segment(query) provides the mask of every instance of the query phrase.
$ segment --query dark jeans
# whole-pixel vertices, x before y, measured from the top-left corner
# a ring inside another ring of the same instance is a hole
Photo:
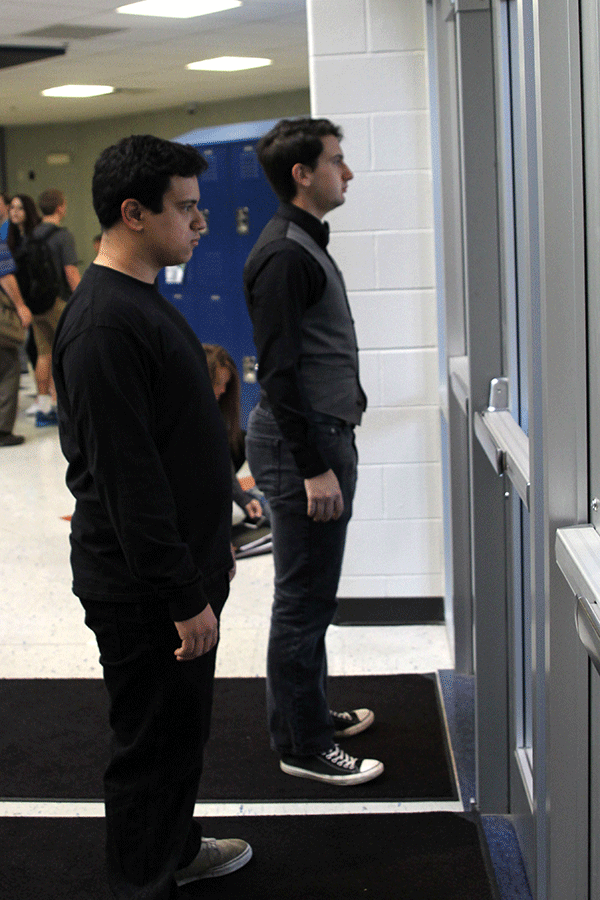
[[[209,734],[216,649],[194,661],[178,662],[173,652],[181,644],[175,627],[158,603],[118,603],[81,600],[86,612],[86,623],[96,635],[110,701],[110,723],[112,731],[112,756],[104,778],[106,815],[108,880],[112,893],[119,900],[173,900],[178,896],[173,872],[191,862],[201,848],[201,824],[192,819],[203,762],[203,749]]]
[[[250,415],[246,443],[249,466],[259,488],[265,493],[270,505],[275,574],[275,585],[267,659],[267,713],[272,747],[282,754],[309,756],[328,748],[333,742],[333,729],[327,699],[327,666],[325,636],[337,607],[336,595],[342,563],[346,534],[356,483],[357,459],[353,427],[346,425],[319,423],[321,444],[339,481],[344,501],[344,514],[337,522],[317,523],[307,516],[307,499],[303,479],[270,411],[257,406]]]

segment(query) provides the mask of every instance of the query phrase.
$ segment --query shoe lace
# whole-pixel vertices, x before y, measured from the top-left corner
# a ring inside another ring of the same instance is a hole
[[[202,858],[206,865],[210,867],[217,865],[220,861],[220,851],[216,839],[212,838],[202,838]]]
[[[347,711],[339,712],[330,711],[331,716],[336,719],[339,720],[352,721],[353,717],[351,713]]]
[[[330,750],[322,752],[322,756],[328,761],[341,768],[352,769],[357,765],[358,760],[344,751],[336,744]]]

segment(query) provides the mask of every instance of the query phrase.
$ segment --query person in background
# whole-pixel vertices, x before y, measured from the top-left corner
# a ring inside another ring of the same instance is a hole
[[[9,221],[6,241],[18,266],[18,258],[21,253],[27,238],[33,230],[41,221],[41,216],[32,197],[25,194],[15,194],[9,205]],[[17,272],[17,279],[20,283],[21,273]]]
[[[75,241],[70,231],[61,224],[67,212],[67,203],[64,193],[57,189],[50,188],[42,192],[37,200],[42,216],[42,223],[36,230],[36,235],[47,234],[50,229],[46,226],[58,226],[58,230],[49,240],[49,245],[53,253],[58,270],[63,279],[63,287],[61,291],[62,299],[67,300],[79,283],[80,277]]]
[[[9,222],[8,216],[10,200],[10,195],[5,192],[0,192],[0,241],[6,241],[7,237]]]
[[[329,230],[322,217],[344,203],[346,190],[353,175],[344,159],[340,144],[342,131],[327,119],[282,120],[258,142],[257,156],[281,204],[249,255],[244,271],[244,283],[257,352],[261,400],[249,417],[246,451],[250,467],[270,506],[275,574],[275,590],[267,658],[267,706],[272,747],[280,753],[280,768],[288,774],[339,785],[355,785],[377,778],[385,768],[379,760],[352,757],[335,740],[366,730],[375,719],[372,710],[330,711],[327,699],[326,632],[337,608],[336,596],[357,476],[357,457],[354,432],[366,407],[366,397],[360,385],[356,336],[343,278],[327,250]]]
[[[263,507],[258,498],[251,493],[243,490],[236,474],[246,460],[245,449],[245,433],[240,426],[240,381],[238,369],[231,355],[220,345],[203,344],[207,359],[209,373],[214,392],[226,425],[232,463],[232,476],[233,500],[245,513],[249,520],[256,520],[263,516]]]
[[[0,332],[0,447],[14,446],[23,443],[25,439],[22,435],[12,434],[17,412],[20,375],[19,347],[10,342],[5,342]],[[16,265],[5,242],[0,240],[0,291],[3,295],[0,302],[6,297],[6,305],[12,304],[18,315],[24,329],[31,324],[31,314],[21,295],[15,275]]]
[[[199,209],[198,176],[208,165],[195,148],[146,135],[133,135],[104,150],[96,162],[92,184],[93,205],[103,230],[100,253],[86,271],[60,319],[53,348],[61,447],[68,462],[67,485],[77,500],[71,523],[71,560],[74,592],[84,606],[87,624],[96,635],[109,699],[113,754],[104,778],[109,885],[115,900],[176,900],[178,885],[235,872],[249,861],[253,852],[245,840],[204,838],[201,823],[193,818],[210,724],[219,621],[234,570],[231,548],[231,476],[227,436],[210,381],[203,346],[181,314],[159,292],[155,282],[162,267],[189,262],[205,221]]]
[[[27,239],[35,227],[42,221],[33,198],[25,194],[17,194],[12,199],[9,206],[9,224],[7,238],[7,243],[17,266],[16,276],[22,296],[27,303],[28,289],[28,280],[26,270],[23,264],[23,260]],[[25,346],[27,356],[35,373],[38,357],[33,326],[28,331]],[[36,415],[40,408],[37,400],[25,410],[25,415]]]
[[[34,311],[33,329],[38,355],[35,372],[38,389],[36,423],[39,427],[57,424],[56,403],[56,394],[52,378],[52,344],[58,322],[67,300],[80,281],[75,243],[72,233],[60,225],[67,212],[67,202],[62,191],[50,188],[42,192],[37,200],[43,219],[31,232],[31,237],[35,239],[45,239],[51,252],[60,285],[59,294],[54,304],[48,309],[39,314]]]

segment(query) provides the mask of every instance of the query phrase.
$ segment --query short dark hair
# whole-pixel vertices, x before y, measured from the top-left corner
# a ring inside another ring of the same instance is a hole
[[[296,196],[297,186],[292,175],[292,167],[299,162],[314,170],[318,158],[323,151],[322,137],[331,135],[342,141],[343,135],[342,129],[327,119],[305,117],[294,119],[282,119],[266,134],[262,137],[257,146],[257,155],[268,180],[279,199],[288,202]]]
[[[93,208],[103,229],[108,229],[121,219],[121,205],[125,199],[136,199],[141,205],[155,213],[160,213],[163,208],[163,198],[168,189],[172,176],[193,177],[206,170],[208,163],[196,148],[147,135],[132,135],[105,149],[96,162],[92,183]]]
[[[38,202],[42,215],[47,216],[53,215],[58,207],[62,205],[65,201],[65,195],[60,189],[50,188],[44,191],[39,195]]]

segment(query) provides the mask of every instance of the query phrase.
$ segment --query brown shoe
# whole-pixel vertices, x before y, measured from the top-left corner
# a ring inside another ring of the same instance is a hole
[[[224,876],[238,870],[248,862],[252,856],[252,849],[248,843],[239,839],[224,839],[202,838],[200,851],[190,865],[176,872],[175,879],[178,886],[184,885],[190,882],[202,879]]]

